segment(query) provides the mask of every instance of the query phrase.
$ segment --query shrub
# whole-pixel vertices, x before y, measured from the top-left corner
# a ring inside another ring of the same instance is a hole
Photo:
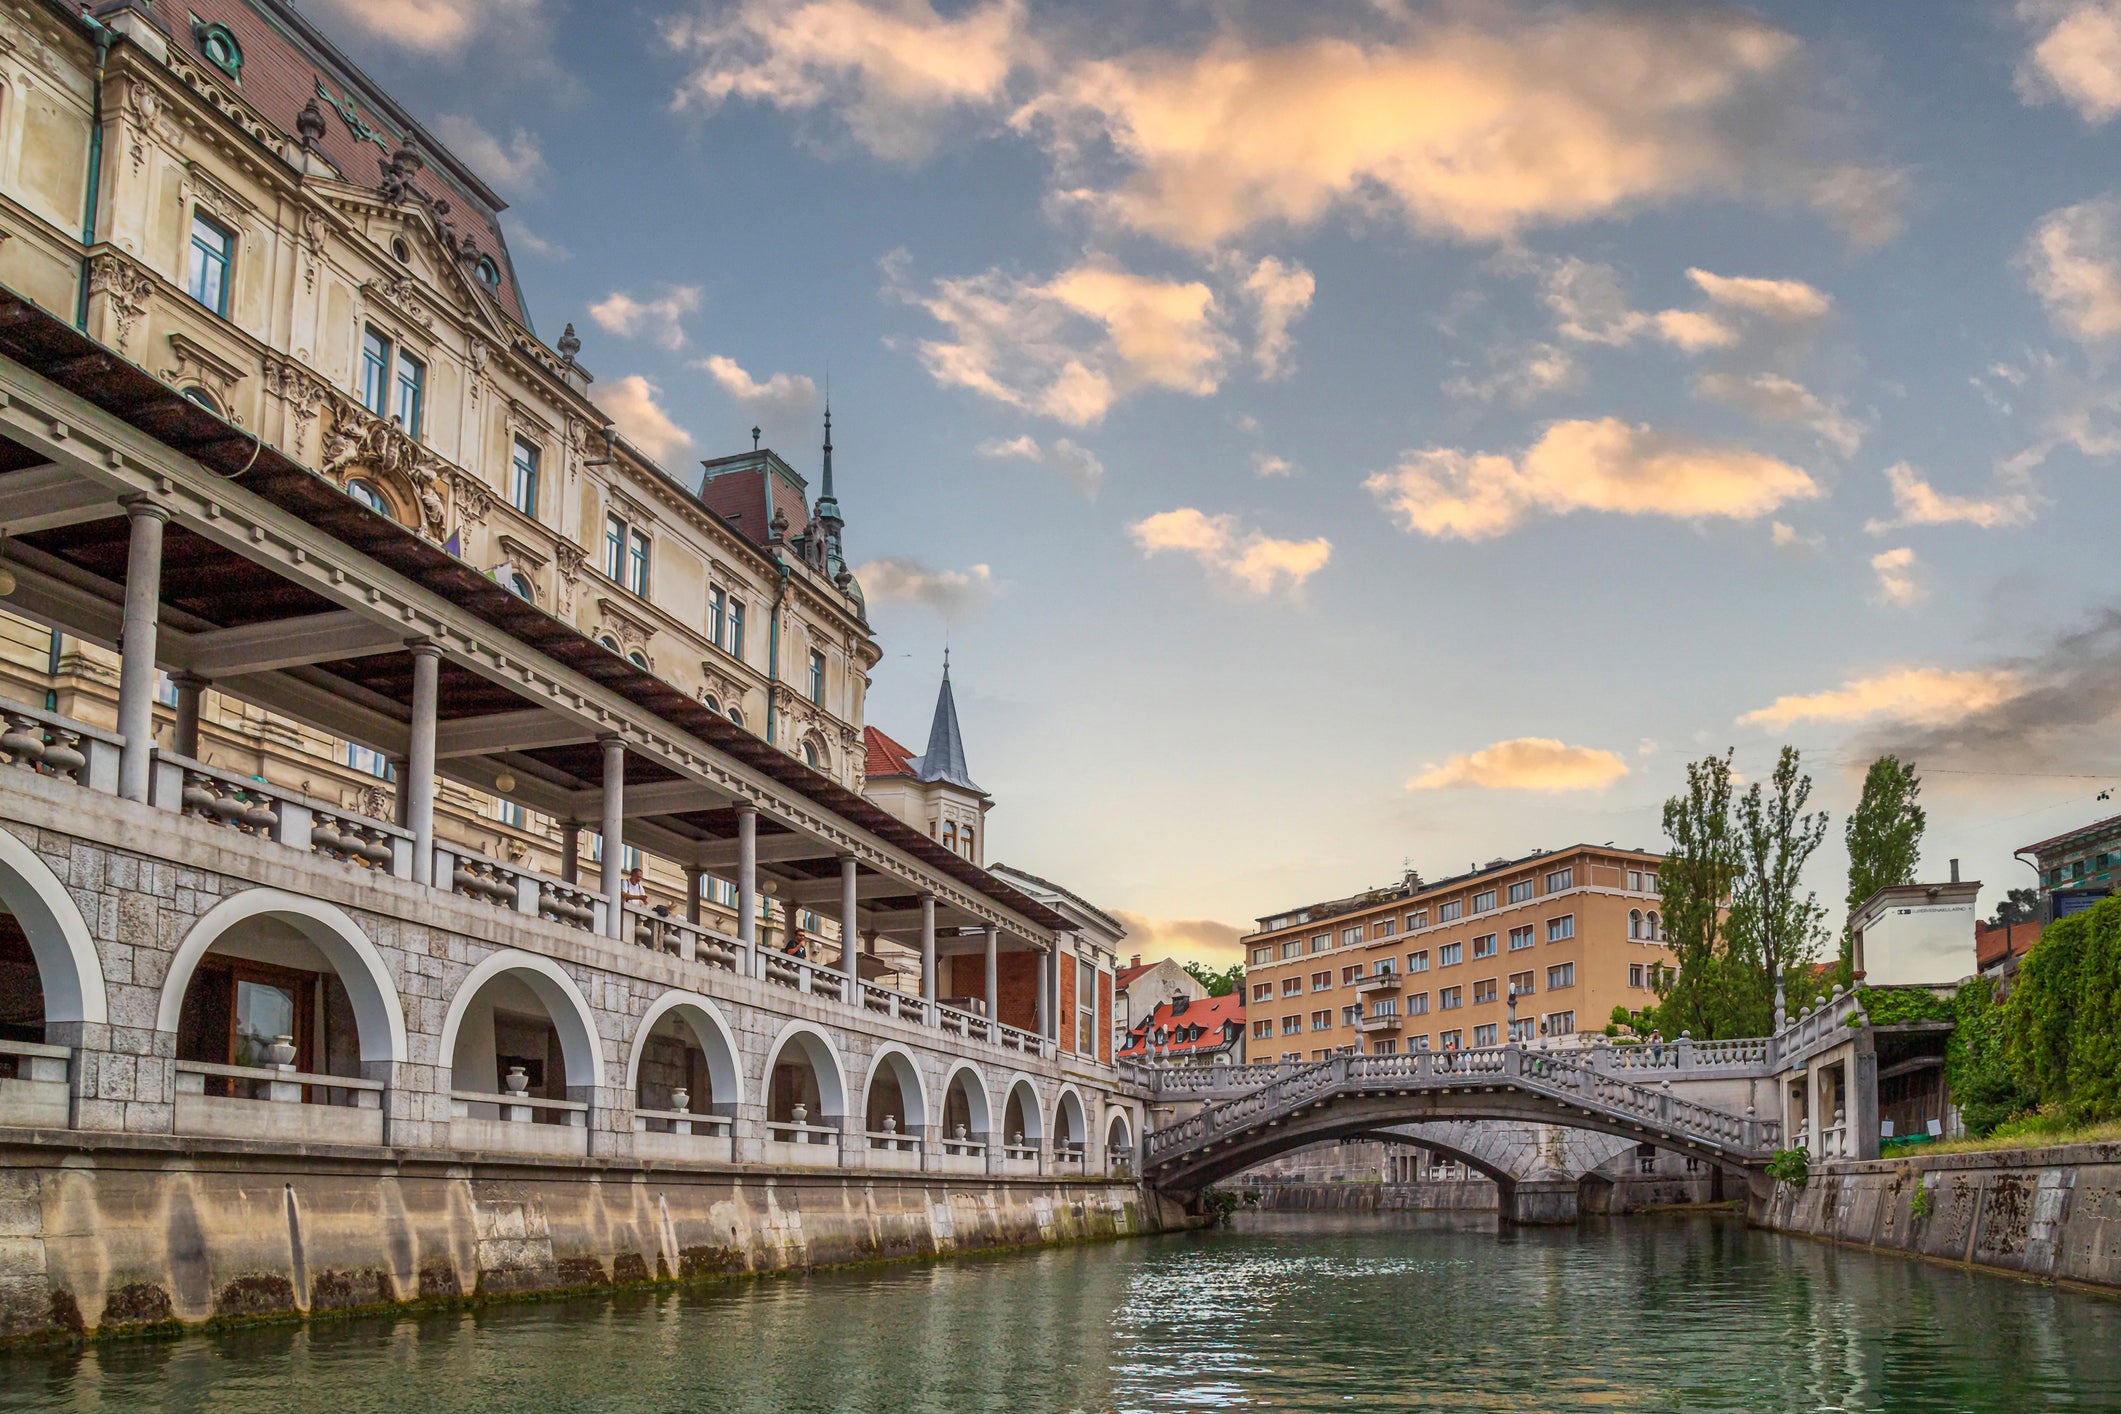
[[[2009,1071],[2019,1089],[2068,1124],[2081,1124],[2121,1116],[2121,899],[2113,899],[2049,926],[2021,963],[2018,979],[2004,1013],[2005,1050]]]
[[[2022,1086],[2012,1070],[2006,1050],[2006,1009],[1995,1003],[1990,979],[1975,977],[1962,984],[1953,1003],[1954,1029],[1947,1043],[1946,1078],[1969,1137],[1986,1138],[2014,1116],[2033,1109],[2036,1097]]]
[[[1810,1158],[1808,1149],[1803,1147],[1776,1150],[1766,1170],[1768,1176],[1795,1188],[1802,1188],[1807,1185]]]

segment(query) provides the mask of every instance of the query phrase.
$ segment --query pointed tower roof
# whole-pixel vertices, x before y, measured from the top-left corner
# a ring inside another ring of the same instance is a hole
[[[949,672],[949,656],[946,648],[942,680],[925,753],[915,762],[917,779],[926,782],[943,782],[982,795],[986,794],[970,777]]]

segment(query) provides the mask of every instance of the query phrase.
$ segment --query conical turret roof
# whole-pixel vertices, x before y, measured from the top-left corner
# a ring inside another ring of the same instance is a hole
[[[915,764],[917,778],[925,782],[943,782],[980,794],[986,794],[970,777],[949,671],[948,653],[946,649],[943,675],[926,750]]]

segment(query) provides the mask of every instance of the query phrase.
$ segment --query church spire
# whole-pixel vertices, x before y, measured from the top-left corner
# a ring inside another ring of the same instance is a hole
[[[943,674],[926,750],[915,764],[917,778],[925,782],[942,782],[983,795],[984,791],[970,779],[949,671],[949,651],[945,649]]]
[[[831,553],[837,554],[839,549],[839,533],[844,524],[834,490],[833,453],[829,400],[825,406],[821,493],[815,509],[815,517],[822,527],[825,540]]]

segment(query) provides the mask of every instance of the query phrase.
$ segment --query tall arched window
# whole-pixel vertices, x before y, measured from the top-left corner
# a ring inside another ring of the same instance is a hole
[[[511,571],[506,578],[505,587],[522,599],[529,602],[535,602],[535,595],[533,587],[525,576],[519,572]]]
[[[619,644],[614,638],[608,635],[600,635],[596,640],[600,646],[615,655],[623,655]]]
[[[1659,916],[1655,911],[1648,913],[1646,921],[1648,940],[1661,942],[1665,940]]]
[[[820,769],[821,765],[818,752],[814,743],[806,739],[801,745],[801,754],[806,765],[813,769]]]
[[[957,829],[954,822],[945,822],[942,827],[941,842],[945,848],[954,852],[957,848]]]
[[[1629,929],[1628,936],[1630,940],[1640,940],[1644,937],[1643,928],[1643,917],[1640,910],[1630,910],[1629,917]]]

